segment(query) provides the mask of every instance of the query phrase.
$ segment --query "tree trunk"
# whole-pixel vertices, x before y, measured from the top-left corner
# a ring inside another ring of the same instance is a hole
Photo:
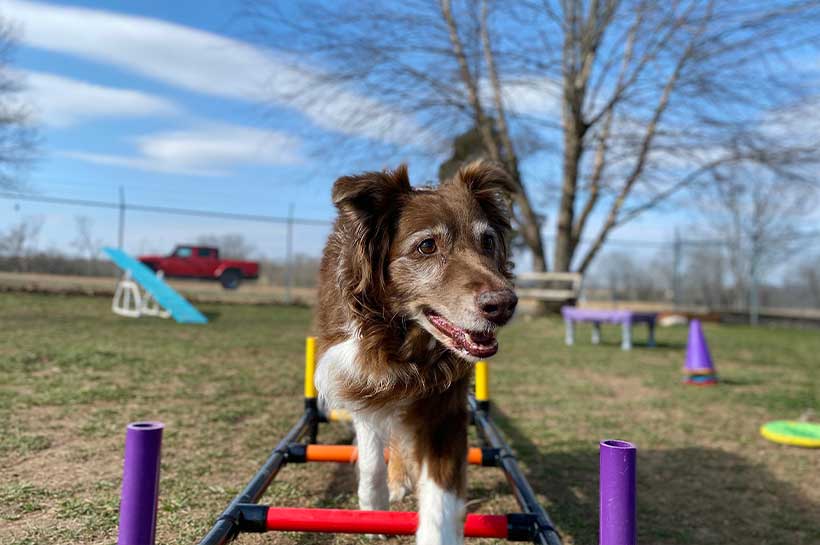
[[[558,214],[556,244],[554,262],[554,270],[560,272],[566,272],[570,271],[574,252],[573,235],[574,213],[579,166],[583,149],[582,145],[583,135],[577,130],[575,121],[570,119],[569,126],[565,127],[562,193]]]

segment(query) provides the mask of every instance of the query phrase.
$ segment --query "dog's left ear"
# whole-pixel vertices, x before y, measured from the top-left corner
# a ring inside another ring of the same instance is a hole
[[[389,254],[389,240],[395,227],[394,223],[397,216],[394,212],[401,207],[405,196],[412,191],[408,176],[406,165],[401,165],[396,170],[379,172],[367,172],[359,175],[340,177],[334,184],[332,192],[333,203],[338,208],[341,219],[355,228],[356,248],[348,254],[350,261],[344,265],[346,269],[346,285],[342,287],[353,295],[362,297],[375,293],[370,287],[383,288],[385,284],[386,267]]]
[[[462,183],[480,205],[488,220],[495,228],[505,232],[510,231],[511,205],[511,196],[516,190],[515,184],[506,172],[501,168],[493,163],[482,160],[478,160],[461,167],[453,179],[447,183]]]

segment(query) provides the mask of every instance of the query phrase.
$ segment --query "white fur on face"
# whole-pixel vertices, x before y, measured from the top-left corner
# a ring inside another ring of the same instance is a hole
[[[495,236],[495,232],[490,228],[488,222],[484,220],[478,220],[473,222],[472,227],[473,231],[473,235],[476,241],[480,242],[482,236],[486,233]]]
[[[443,489],[428,476],[426,464],[424,463],[418,483],[419,507],[419,524],[416,534],[416,545],[460,545],[464,544],[463,528],[465,513],[465,502],[452,491]]]

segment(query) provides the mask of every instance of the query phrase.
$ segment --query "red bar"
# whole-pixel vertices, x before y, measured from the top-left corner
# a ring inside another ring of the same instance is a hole
[[[369,511],[333,509],[293,508],[278,508],[270,507],[267,514],[267,531],[295,531],[304,532],[409,535],[415,534],[418,523],[418,514],[413,512]],[[507,515],[467,514],[464,531],[465,537],[507,538],[508,534]]]

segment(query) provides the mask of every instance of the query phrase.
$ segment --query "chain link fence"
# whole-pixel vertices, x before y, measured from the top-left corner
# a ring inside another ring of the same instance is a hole
[[[287,216],[270,216],[126,203],[122,196],[119,202],[93,201],[6,192],[0,198],[16,202],[35,202],[58,215],[74,214],[76,235],[68,247],[42,247],[38,239],[39,231],[49,220],[50,213],[26,226],[25,217],[0,228],[0,271],[90,276],[116,276],[115,268],[100,256],[102,246],[119,246],[134,254],[168,254],[176,244],[204,244],[218,246],[225,257],[254,259],[260,261],[260,279],[253,285],[275,289],[285,301],[312,300],[322,250],[333,223],[328,219],[296,217],[292,206]],[[729,310],[748,313],[754,322],[761,309],[820,309],[820,231],[797,233],[788,241],[771,239],[753,250],[726,240],[676,236],[665,241],[610,239],[584,277],[582,300],[622,304],[638,302],[656,303],[668,307]],[[519,271],[525,270],[529,259],[519,251]],[[549,257],[555,241],[545,237]],[[93,212],[95,221],[80,221],[83,216]],[[793,251],[768,251],[788,245]],[[586,250],[582,241],[578,254]]]

